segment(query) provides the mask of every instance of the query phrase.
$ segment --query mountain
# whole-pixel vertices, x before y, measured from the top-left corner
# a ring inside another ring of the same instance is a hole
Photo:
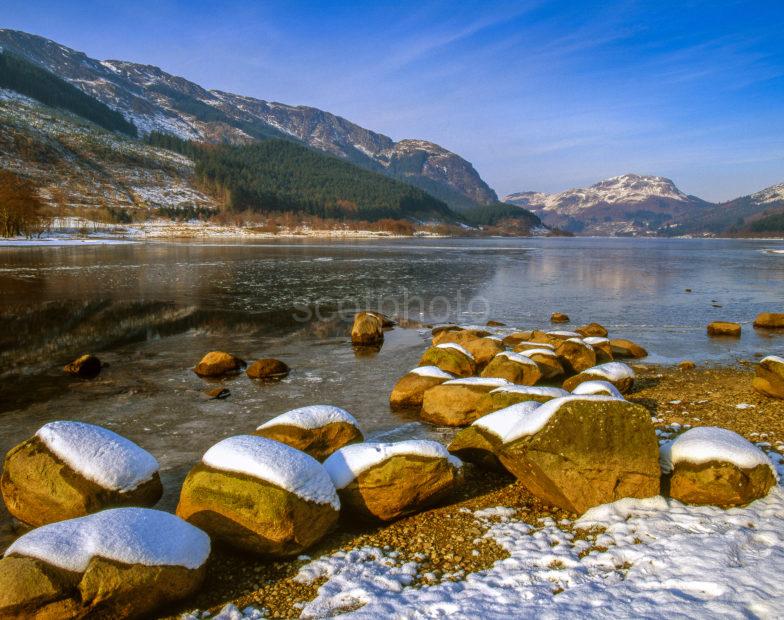
[[[568,190],[558,193],[523,192],[507,195],[502,200],[507,203],[526,208],[538,215],[546,225],[557,227],[570,232],[599,235],[639,235],[658,234],[683,218],[708,209],[714,205],[696,197],[688,195],[679,190],[671,180],[663,177],[625,174],[596,183],[586,188]]]
[[[482,179],[470,163],[456,154],[428,141],[411,139],[396,142],[385,135],[368,130],[334,114],[306,106],[293,106],[204,88],[184,78],[171,75],[157,67],[116,60],[101,61],[42,37],[8,29],[0,29],[0,47],[49,71],[121,114],[144,135],[154,131],[174,134],[184,139],[216,143],[244,144],[267,138],[280,138],[295,141],[343,159],[372,171],[405,181],[430,193],[456,209],[466,210],[479,205],[491,205],[498,201],[496,194]]]
[[[673,234],[698,234],[702,233],[740,235],[763,235],[767,233],[784,234],[784,182],[767,188],[747,196],[740,197],[730,201],[714,205],[709,208],[684,218],[673,230]]]

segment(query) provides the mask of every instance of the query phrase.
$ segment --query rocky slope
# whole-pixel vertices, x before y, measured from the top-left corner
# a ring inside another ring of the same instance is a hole
[[[573,232],[587,234],[635,235],[660,233],[685,217],[691,216],[712,206],[699,198],[685,194],[670,180],[663,177],[625,174],[602,181],[586,188],[572,189],[553,194],[534,192],[521,192],[505,196],[502,201],[529,209],[540,216],[545,224]]]
[[[157,67],[115,60],[99,61],[45,38],[13,30],[0,29],[0,47],[24,58],[52,72],[121,113],[143,133],[158,131],[175,134],[183,138],[213,142],[243,143],[269,137],[292,139],[370,169],[404,180],[429,192],[457,209],[497,202],[496,193],[484,182],[470,163],[457,155],[433,143],[421,140],[404,140],[397,142],[386,136],[363,128],[339,116],[312,107],[287,105],[204,88],[181,77],[171,75]]]

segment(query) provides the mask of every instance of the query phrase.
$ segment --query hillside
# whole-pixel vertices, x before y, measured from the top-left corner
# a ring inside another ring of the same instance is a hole
[[[528,209],[540,216],[544,224],[580,234],[607,235],[646,235],[659,234],[685,217],[707,210],[711,204],[696,197],[687,195],[677,188],[672,181],[663,177],[626,174],[598,182],[586,188],[572,189],[553,194],[534,192],[523,192],[507,195],[502,201]]]
[[[17,31],[0,29],[0,47],[49,71],[120,113],[144,134],[156,131],[174,134],[184,139],[208,142],[242,144],[265,138],[286,138],[333,155],[370,170],[400,179],[427,191],[455,208],[463,210],[497,202],[497,195],[481,178],[469,162],[442,147],[424,140],[402,140],[398,142],[328,112],[305,106],[292,106],[215,90],[208,90],[184,78],[171,75],[157,67],[116,60],[100,61],[44,38]]]

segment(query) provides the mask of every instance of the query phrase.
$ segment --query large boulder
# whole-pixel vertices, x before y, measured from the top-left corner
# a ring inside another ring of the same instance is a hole
[[[348,514],[387,521],[416,512],[441,500],[452,492],[460,480],[462,463],[437,442],[424,440],[409,440],[393,443],[364,443],[347,446],[336,452],[326,460],[324,466],[337,490],[345,510]]]
[[[725,507],[744,505],[765,496],[776,483],[777,475],[769,458],[758,448],[738,434],[723,428],[711,427],[691,428],[671,442],[663,445],[661,449],[661,467],[665,475],[663,485],[673,499],[690,504],[707,504]]]
[[[477,406],[478,411],[482,416],[508,407],[512,405],[528,401],[543,403],[556,398],[568,396],[569,392],[560,388],[554,387],[534,386],[506,385],[491,390],[480,402]]]
[[[591,337],[599,337],[606,338],[608,335],[608,330],[600,324],[593,322],[579,327],[574,330],[584,338]]]
[[[311,456],[277,441],[258,436],[245,435],[227,438],[210,448],[199,463],[190,471],[183,484],[176,514],[208,533],[213,539],[229,544],[240,550],[273,557],[284,557],[298,554],[317,542],[331,529],[338,519],[340,504],[335,488],[323,466]]]
[[[584,342],[593,348],[596,356],[596,362],[600,364],[613,361],[614,357],[612,352],[612,348],[609,339],[605,337],[595,336],[590,336],[583,339]]]
[[[152,506],[160,499],[163,490],[159,476],[159,464],[153,456],[129,440],[105,428],[81,422],[60,421],[47,424],[37,431],[34,436],[11,449],[5,457],[0,485],[0,490],[9,512],[20,521],[32,527],[81,516],[115,506]]]
[[[102,364],[99,358],[90,354],[84,354],[63,367],[64,372],[73,376],[86,379],[91,379],[97,377],[101,370]]]
[[[565,370],[554,350],[542,347],[542,348],[523,349],[519,354],[527,357],[537,364],[543,380],[550,380],[564,375]]]
[[[714,337],[719,336],[740,338],[741,334],[741,324],[733,322],[715,321],[707,325],[707,335]]]
[[[280,379],[288,375],[290,371],[289,366],[280,360],[272,358],[265,358],[254,361],[247,369],[246,373],[249,378],[263,380],[275,380]]]
[[[446,372],[450,373],[459,377],[469,377],[476,374],[476,363],[471,353],[462,346],[455,343],[442,343],[429,348],[425,352],[420,360],[419,366],[435,366]]]
[[[496,451],[501,462],[532,494],[547,503],[578,514],[594,506],[627,497],[641,498],[658,495],[660,476],[657,439],[650,415],[643,406],[605,396],[570,396],[552,400],[533,410],[505,433],[503,445]]]
[[[780,399],[784,399],[784,358],[777,356],[769,356],[762,359],[756,368],[756,375],[752,381],[752,385],[754,389],[763,394],[770,397]]]
[[[574,374],[595,366],[597,361],[596,354],[592,346],[584,342],[578,338],[570,338],[562,342],[556,347],[555,352],[565,371],[569,374]]]
[[[422,419],[431,423],[446,426],[464,426],[469,424],[477,418],[487,412],[484,406],[484,397],[491,391],[499,387],[509,385],[506,379],[469,377],[447,381],[428,390],[424,395],[422,409],[420,414]]]
[[[291,410],[272,419],[258,427],[254,434],[281,442],[308,454],[321,462],[336,450],[348,444],[363,441],[364,437],[356,419],[344,409],[330,405],[312,405]]]
[[[352,345],[363,346],[376,347],[382,344],[384,340],[383,325],[383,321],[376,313],[360,312],[355,315],[355,317],[351,332]]]
[[[420,366],[410,371],[399,380],[394,386],[390,396],[390,406],[393,410],[414,409],[421,409],[424,395],[427,390],[455,378],[452,374],[445,372],[436,366]]]
[[[525,401],[499,410],[479,418],[470,425],[458,432],[448,447],[448,451],[462,460],[473,463],[481,467],[498,471],[506,471],[496,454],[499,447],[503,445],[506,432],[517,425],[521,419],[538,407],[541,403],[534,401]]]
[[[50,524],[31,531],[18,539],[9,547],[0,563],[0,618],[123,618],[152,617],[158,608],[193,596],[201,586],[206,572],[206,562],[210,553],[210,539],[205,533],[171,514],[143,508],[118,508],[83,517]]]
[[[576,375],[566,380],[563,385],[564,390],[573,391],[581,383],[589,381],[608,381],[618,389],[622,394],[626,394],[633,387],[635,379],[635,372],[628,366],[620,362],[610,362],[587,369]]]
[[[220,351],[214,351],[205,355],[193,370],[199,377],[221,377],[230,374],[238,373],[246,367],[246,363],[241,359],[229,353]]]
[[[451,343],[460,345],[472,355],[478,368],[484,367],[495,355],[504,350],[504,346],[502,342],[499,338],[486,335],[485,331],[473,329],[459,329],[461,330],[442,332],[433,338],[433,345],[447,344]]]
[[[542,374],[536,362],[522,354],[509,352],[504,351],[495,356],[489,364],[484,369],[481,374],[482,377],[487,377],[502,378],[507,380],[512,383],[523,385],[534,385],[541,378]]]
[[[772,313],[764,312],[757,315],[753,324],[755,328],[776,329],[784,329],[784,313]]]
[[[646,349],[630,340],[626,339],[611,339],[610,342],[612,354],[614,358],[627,358],[638,359],[646,357],[648,353]]]

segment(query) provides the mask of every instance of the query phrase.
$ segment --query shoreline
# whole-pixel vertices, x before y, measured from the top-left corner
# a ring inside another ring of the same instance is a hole
[[[501,526],[560,531],[565,537],[584,541],[580,557],[602,557],[611,553],[599,537],[603,531],[575,529],[575,516],[543,505],[509,474],[488,472],[467,464],[465,483],[450,500],[419,513],[386,524],[349,525],[342,521],[340,527],[300,558],[272,561],[245,555],[223,548],[216,548],[203,589],[190,603],[167,610],[169,619],[197,611],[216,615],[228,605],[227,612],[249,608],[263,610],[271,617],[298,617],[307,603],[320,596],[320,589],[334,575],[324,567],[347,561],[366,565],[368,570],[378,570],[377,563],[401,567],[414,562],[419,568],[414,579],[403,587],[416,589],[466,581],[472,575],[482,576],[509,561],[510,552],[490,534]],[[689,426],[720,426],[734,430],[772,454],[784,455],[784,418],[780,414],[780,403],[755,392],[751,387],[752,370],[741,364],[706,365],[689,370],[640,362],[633,364],[639,380],[627,399],[645,406],[651,412],[660,439],[665,439]],[[344,607],[330,610],[335,613],[362,610],[363,602],[349,598]],[[253,611],[235,616],[253,618]],[[561,592],[555,587],[551,595],[556,596]]]

